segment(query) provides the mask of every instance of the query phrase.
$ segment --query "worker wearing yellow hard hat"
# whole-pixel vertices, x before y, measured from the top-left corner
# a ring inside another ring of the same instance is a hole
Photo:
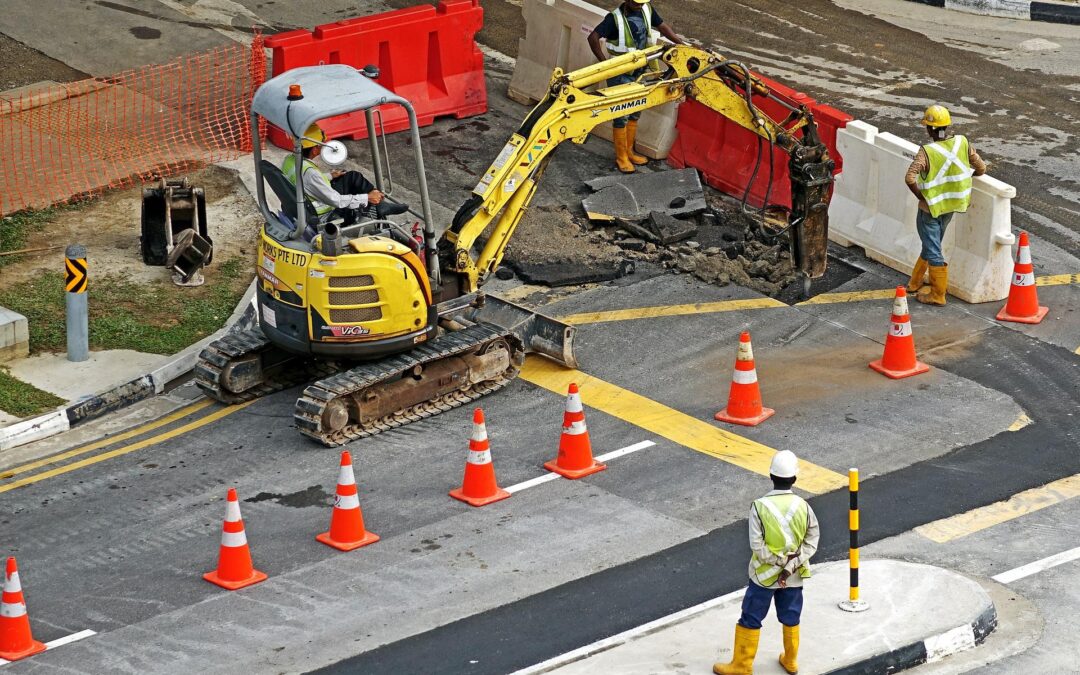
[[[987,167],[965,136],[950,133],[952,121],[949,110],[941,105],[931,105],[923,112],[922,121],[932,142],[921,147],[906,173],[905,180],[909,190],[919,199],[916,226],[922,245],[921,253],[914,267],[907,289],[911,293],[917,293],[916,299],[924,304],[944,305],[948,281],[948,268],[940,247],[947,227],[954,213],[964,212],[969,208],[973,176],[983,175]],[[924,276],[929,273],[929,287],[924,288]]]
[[[599,62],[608,58],[601,46],[600,40],[605,40],[607,51],[614,56],[655,45],[660,35],[675,44],[684,44],[647,0],[623,0],[622,4],[607,14],[588,36],[588,44]],[[623,173],[633,173],[636,165],[647,164],[647,158],[634,152],[637,128],[640,111],[613,120],[613,143],[615,147],[617,168]],[[632,72],[608,79],[607,84],[611,86],[632,82],[645,72],[645,67]]]
[[[312,201],[316,213],[321,219],[336,211],[349,224],[355,222],[362,214],[381,219],[407,211],[408,205],[384,201],[384,195],[359,170],[333,171],[327,176],[313,160],[329,140],[325,132],[318,124],[312,124],[301,137],[302,161],[301,172],[305,195]],[[282,162],[281,169],[286,178],[295,185],[297,174],[295,153],[289,153]],[[368,213],[370,207],[374,207],[372,213]]]
[[[752,673],[762,625],[771,605],[775,605],[777,618],[782,625],[783,651],[779,657],[780,664],[787,673],[794,674],[798,671],[797,658],[799,648],[803,581],[810,576],[809,561],[818,549],[820,532],[817,518],[809,504],[791,491],[799,470],[798,458],[790,450],[780,450],[774,455],[769,469],[774,488],[764,496],[754,501],[749,513],[749,542],[751,550],[747,588],[743,599],[740,617],[736,625],[732,659],[729,663],[715,663],[712,671],[718,675],[746,675]]]

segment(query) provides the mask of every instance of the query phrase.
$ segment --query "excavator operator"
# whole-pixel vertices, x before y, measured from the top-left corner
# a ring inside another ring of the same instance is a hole
[[[303,158],[302,165],[302,178],[305,195],[314,203],[315,210],[321,220],[332,212],[344,219],[346,225],[355,223],[361,213],[380,219],[406,212],[409,206],[384,200],[384,196],[360,171],[332,171],[329,177],[315,164],[314,159],[323,144],[329,140],[319,125],[312,124],[307,130],[301,140]],[[294,186],[296,177],[295,154],[289,153],[281,165],[282,172]]]
[[[600,40],[605,39],[608,53],[617,56],[633,50],[642,49],[656,44],[658,34],[675,44],[684,44],[671,28],[650,5],[648,0],[624,0],[621,5],[607,14],[602,21],[588,36],[588,44],[599,62],[608,59],[601,47]],[[633,173],[636,165],[647,164],[647,157],[634,153],[634,145],[640,111],[613,120],[613,143],[615,147],[617,168],[624,173]],[[644,73],[645,67],[630,73],[611,78],[606,82],[611,86],[633,82]]]

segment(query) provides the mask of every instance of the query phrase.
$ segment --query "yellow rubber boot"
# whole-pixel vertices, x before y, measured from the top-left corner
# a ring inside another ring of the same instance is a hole
[[[629,159],[627,151],[627,132],[625,127],[623,128],[613,128],[613,143],[615,148],[617,169],[624,173],[632,173],[636,171],[634,164]]]
[[[749,629],[737,624],[735,630],[735,638],[732,661],[728,663],[715,663],[712,671],[717,675],[753,675],[753,662],[757,652],[760,634],[760,629]]]
[[[916,299],[921,303],[925,304],[942,306],[946,304],[946,295],[948,279],[947,265],[940,266],[929,266],[930,287],[919,292]]]
[[[924,285],[924,278],[927,272],[929,265],[927,261],[920,257],[915,264],[911,277],[907,285],[907,292],[910,294],[916,294]]]
[[[784,650],[779,657],[779,662],[786,672],[792,675],[796,675],[798,671],[797,657],[799,646],[799,625],[789,626],[783,625],[783,638]]]
[[[627,156],[631,163],[638,165],[645,165],[648,161],[647,157],[637,154],[634,150],[638,120],[629,120],[626,126],[627,142]]]

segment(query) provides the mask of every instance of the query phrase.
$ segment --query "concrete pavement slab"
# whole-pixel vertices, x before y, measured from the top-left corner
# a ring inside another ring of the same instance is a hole
[[[85,362],[68,362],[66,354],[43,353],[10,364],[11,374],[19,379],[70,401],[90,396],[141,376],[150,371],[157,365],[171,357],[128,350],[104,350],[89,352],[90,358]]]
[[[845,672],[890,672],[973,647],[993,628],[997,617],[991,598],[977,581],[942,568],[891,560],[864,560],[859,573],[870,610],[861,614],[841,611],[836,604],[847,597],[847,564],[831,563],[818,567],[804,594],[799,669],[802,674]],[[654,673],[707,673],[714,662],[731,660],[731,637],[741,609],[741,590],[697,610],[693,608],[673,617],[668,626],[663,619],[521,671],[517,675],[549,672],[570,675],[606,672],[627,675],[650,675]],[[764,675],[785,673],[775,659],[782,647],[780,624],[769,617],[763,625],[754,672]]]

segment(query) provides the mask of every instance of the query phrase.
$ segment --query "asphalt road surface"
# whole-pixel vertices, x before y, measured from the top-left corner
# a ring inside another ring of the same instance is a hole
[[[992,309],[953,302],[943,309],[913,308],[916,341],[931,373],[895,383],[865,368],[880,352],[896,273],[864,260],[862,273],[817,304],[725,311],[723,303],[757,297],[741,288],[715,288],[647,266],[619,283],[556,293],[533,292],[512,282],[494,286],[558,316],[692,302],[717,303],[712,310],[659,318],[640,316],[580,326],[581,373],[555,374],[534,363],[507,389],[483,400],[501,485],[514,485],[541,475],[556,446],[567,377],[581,381],[597,453],[653,443],[609,462],[609,470],[578,482],[559,480],[529,488],[496,505],[473,510],[445,496],[460,478],[470,424],[469,408],[352,444],[366,523],[383,541],[346,555],[313,541],[325,529],[336,478],[337,452],[308,444],[291,428],[292,390],[235,409],[206,404],[185,387],[154,403],[180,411],[160,424],[38,466],[0,459],[0,518],[6,549],[18,556],[37,638],[50,641],[89,628],[99,634],[8,668],[11,672],[415,672],[505,673],[741,587],[745,582],[745,513],[750,500],[767,490],[767,459],[773,448],[794,448],[806,462],[800,486],[823,522],[822,560],[846,554],[846,468],[858,465],[863,475],[864,542],[879,542],[879,554],[924,559],[985,577],[1065,548],[1052,537],[1025,538],[1026,520],[969,535],[948,551],[926,544],[913,529],[1080,473],[1078,285],[1072,276],[1039,288],[1053,318],[1037,327],[995,324]],[[872,0],[858,10],[827,2],[658,2],[662,13],[679,31],[894,133],[917,139],[917,116],[930,101],[945,101],[1000,177],[1018,187],[1014,222],[1040,236],[1037,274],[1079,273],[1075,140],[1080,38],[1055,26],[968,17],[900,1]],[[171,1],[103,2],[47,0],[0,14],[0,31],[79,71],[99,75],[245,36],[250,25],[304,26],[384,9],[382,4]],[[433,192],[441,208],[454,210],[526,110],[502,98],[510,67],[492,58],[489,62],[491,112],[466,123],[442,121],[423,131]],[[214,565],[224,491],[237,485],[256,563],[271,579],[241,593],[227,595],[199,578]],[[1076,636],[1057,616],[1078,610],[1077,598],[1051,591],[1075,564],[1016,584],[1047,623],[1046,633],[1028,640],[1039,647],[991,666],[987,672],[1041,671],[1056,663],[1055,641]],[[725,396],[735,340],[748,327],[754,338],[764,398],[778,415],[761,427],[736,429],[710,422]],[[609,171],[610,147],[592,142],[560,150],[538,193],[538,204],[574,204],[584,177]],[[522,30],[519,5],[488,1],[484,44],[512,57]],[[1076,507],[1065,501],[1042,515],[1050,529]],[[1001,541],[1028,541],[1005,552]],[[391,138],[392,156],[408,150]]]

